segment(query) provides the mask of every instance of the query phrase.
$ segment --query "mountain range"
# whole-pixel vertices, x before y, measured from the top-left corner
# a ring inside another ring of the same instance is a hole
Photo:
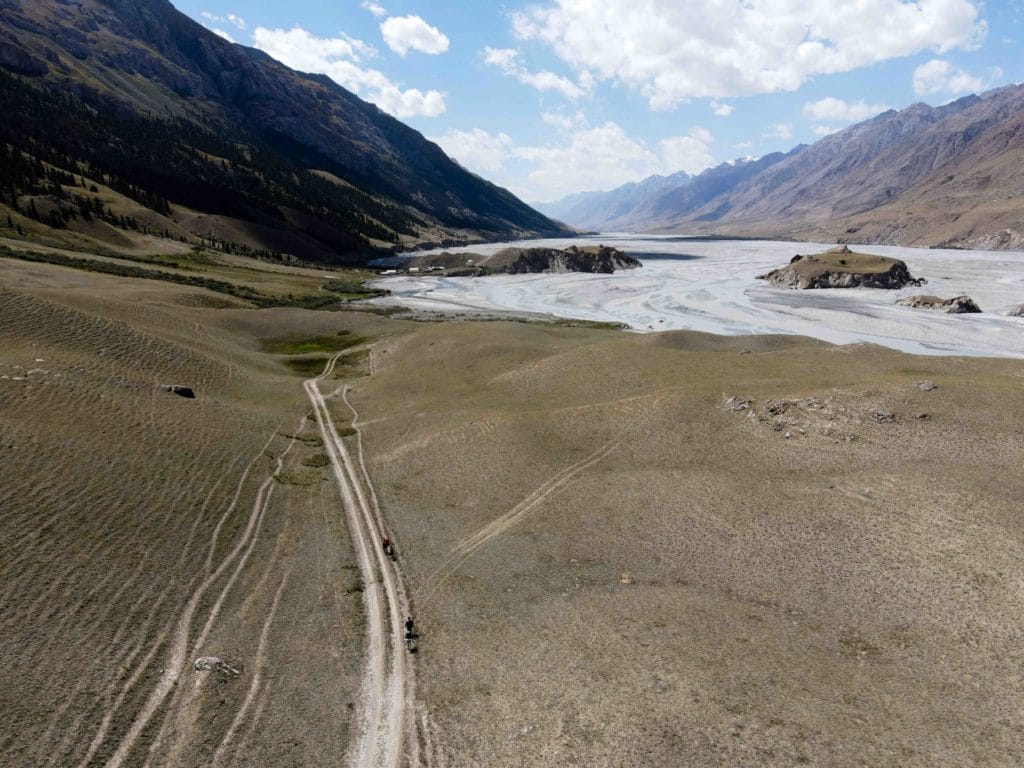
[[[605,193],[580,195],[541,208],[572,225],[592,230],[784,237],[845,242],[988,248],[1024,248],[1024,86],[1016,85],[962,98],[937,108],[919,103],[900,111],[891,110],[790,152],[723,164],[694,177],[674,176],[670,186],[660,177]]]
[[[794,238],[850,242],[986,248],[1024,248],[1024,86],[1010,86],[935,107],[920,104],[887,112],[789,152],[727,162],[697,175],[654,176],[609,192],[578,194],[535,210],[507,191],[464,169],[424,136],[322,76],[295,72],[257,50],[230,43],[180,13],[165,0],[0,0],[0,235],[118,251],[153,249],[152,237],[217,246],[241,254],[355,264],[385,252],[432,245],[451,246],[483,241],[572,235],[572,229]]]
[[[226,42],[176,10],[167,0],[0,0],[0,110],[0,143],[9,152],[0,181],[0,201],[8,223],[23,232],[125,247],[135,234],[157,232],[177,239],[227,243],[245,252],[288,253],[313,261],[357,260],[385,249],[571,233],[501,188],[462,168],[422,135],[322,76],[296,72],[254,49]]]
[[[608,231],[615,229],[615,222],[631,220],[636,217],[647,201],[658,198],[663,192],[685,186],[694,178],[689,174],[682,171],[669,176],[653,175],[639,182],[628,183],[609,192],[585,192],[573,194],[553,203],[537,204],[538,210],[553,218],[567,222],[580,229],[601,229]]]

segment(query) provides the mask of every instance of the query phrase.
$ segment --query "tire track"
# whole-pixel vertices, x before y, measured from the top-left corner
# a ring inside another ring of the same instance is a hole
[[[342,394],[343,401],[352,414],[351,424],[356,433],[357,452],[362,483],[357,484],[357,491],[366,510],[365,501],[360,491],[360,485],[365,487],[371,501],[370,509],[371,514],[370,527],[374,530],[375,542],[383,540],[386,528],[378,497],[366,466],[359,414],[349,400],[347,387]],[[390,693],[393,698],[392,712],[402,712],[412,726],[407,731],[410,765],[420,766],[420,740],[417,733],[418,725],[414,714],[415,698],[415,675],[410,663],[404,677],[404,684],[401,688],[396,684]],[[379,547],[375,547],[379,560],[388,575],[393,569],[398,576],[394,579],[394,594],[397,599],[391,599],[392,627],[402,627],[402,616],[412,615],[411,602],[400,574],[394,562],[385,557]],[[396,637],[392,642],[397,644],[401,641]],[[406,655],[400,653],[403,663]],[[398,727],[397,722],[392,728]],[[402,699],[404,703],[396,701]]]
[[[583,459],[558,473],[532,492],[508,512],[480,529],[454,546],[448,559],[426,580],[422,589],[424,596],[417,602],[421,608],[429,602],[439,588],[479,549],[494,538],[504,533],[526,518],[543,504],[575,482],[583,471],[607,457],[618,447],[618,442],[611,441]]]
[[[266,509],[264,501],[269,501],[269,495],[265,491],[273,481],[274,474],[280,470],[283,453],[278,462],[278,466],[263,484],[250,513],[247,525],[238,542],[213,573],[206,576],[193,593],[178,619],[170,636],[170,650],[161,675],[126,733],[121,739],[115,751],[105,764],[106,768],[120,768],[146,727],[175,685],[185,665],[192,621],[206,592],[228,569],[245,550],[245,560],[251,551],[250,542],[256,535]],[[114,712],[134,681],[130,680],[122,690],[122,694],[112,707],[105,713],[101,726],[94,737],[87,757],[79,764],[79,768],[85,768],[98,748],[106,739]],[[160,637],[151,650],[152,655],[159,647],[164,639]],[[240,481],[233,504],[237,502],[243,483]],[[211,553],[217,538],[219,526],[211,542]],[[260,452],[250,464],[250,468],[264,451]],[[138,668],[137,673],[146,667],[144,663]],[[294,444],[294,437],[288,446]]]
[[[215,768],[221,764],[234,738],[235,734],[245,720],[249,710],[257,699],[262,683],[264,669],[266,665],[266,646],[272,624],[276,615],[282,594],[287,584],[291,571],[286,571],[281,580],[271,604],[269,612],[262,627],[254,660],[254,670],[249,689],[243,702],[231,724],[217,748],[212,759],[212,766]]]
[[[415,719],[410,723],[410,713],[414,710],[400,614],[408,610],[398,570],[379,547],[381,523],[378,511],[371,507],[363,488],[364,483],[375,498],[364,463],[362,480],[347,448],[337,432],[319,385],[334,369],[340,354],[331,358],[320,376],[307,380],[305,384],[344,504],[354,546],[365,586],[364,595],[368,616],[368,654],[364,676],[361,720],[362,732],[350,755],[350,764],[358,768],[398,768],[406,748],[406,733],[416,728]],[[357,423],[359,414],[348,404]]]

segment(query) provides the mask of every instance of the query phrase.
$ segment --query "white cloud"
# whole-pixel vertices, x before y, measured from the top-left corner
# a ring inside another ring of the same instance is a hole
[[[973,0],[862,0],[856,3],[836,3],[831,0],[786,0],[708,3],[699,0],[644,0],[639,10],[637,0],[545,0],[545,4],[512,14],[513,31],[522,39],[546,42],[559,57],[578,72],[586,71],[596,79],[621,83],[642,93],[654,109],[667,109],[694,97],[722,98],[794,90],[815,75],[845,72],[926,50],[944,52],[978,46],[987,29]]]
[[[240,30],[245,30],[247,26],[245,19],[235,14],[231,13],[224,16],[216,15],[207,11],[203,11],[199,13],[201,17],[213,23],[230,23]],[[212,31],[218,32],[217,29]]]
[[[832,97],[827,97],[817,101],[805,103],[802,112],[803,116],[809,120],[820,122],[849,123],[859,122],[891,109],[885,104],[869,104],[862,100],[850,102]]]
[[[558,112],[542,112],[541,117],[542,121],[547,125],[551,126],[563,131],[566,131],[585,126],[587,121],[585,115],[582,111],[578,111],[570,115]]]
[[[492,134],[480,129],[469,131],[451,131],[433,139],[462,164],[478,173],[497,174],[497,180],[525,199],[536,200],[553,200],[574,192],[614,187],[630,181],[638,181],[655,173],[668,174],[683,170],[695,174],[714,164],[709,144],[714,140],[710,133],[700,128],[693,128],[689,134],[667,138],[653,146],[629,136],[613,121],[600,126],[560,132],[555,139],[542,145],[518,146],[504,133]]]
[[[513,49],[499,49],[487,46],[483,51],[485,63],[503,70],[507,74],[513,74],[516,70],[519,54],[517,50]]]
[[[235,43],[235,41],[230,34],[221,29],[217,28],[213,28],[211,31],[218,36],[227,41],[231,43]]]
[[[713,165],[713,157],[710,151],[709,145],[713,139],[706,131],[696,131],[687,136],[675,137],[659,141],[659,146],[663,168],[671,173],[681,170],[694,174],[699,172]]]
[[[817,135],[824,136],[838,132],[841,128],[819,124],[811,125],[811,131]]]
[[[668,138],[658,142],[656,149],[630,137],[615,122],[608,122],[601,126],[577,131],[567,136],[563,143],[538,147],[522,147],[515,150],[515,155],[533,165],[524,182],[513,185],[524,197],[535,200],[553,200],[574,192],[596,189],[609,189],[631,181],[638,181],[655,173],[668,174],[683,170],[692,173],[700,172],[714,163],[710,148],[711,135],[703,129],[693,129],[689,135]]]
[[[450,40],[440,30],[426,22],[420,16],[411,15],[400,17],[392,17],[385,20],[380,26],[381,33],[386,44],[403,58],[410,50],[432,55],[444,53],[449,49]]]
[[[956,95],[985,90],[1003,75],[1003,71],[997,67],[987,70],[983,77],[974,76],[956,67],[947,61],[939,59],[933,59],[915,68],[912,78],[914,92],[919,96],[938,94]]]
[[[253,33],[254,46],[290,67],[301,71],[325,74],[342,86],[360,95],[396,117],[437,116],[445,111],[444,94],[436,90],[422,91],[415,89],[402,90],[385,75],[376,70],[360,66],[362,57],[373,48],[348,36],[336,38],[319,38],[298,27],[288,30],[258,27]]]
[[[569,100],[575,100],[584,95],[584,90],[568,79],[546,70],[535,72],[522,71],[517,77],[524,84],[532,87],[542,92],[551,91],[557,92]]]
[[[793,138],[793,126],[788,123],[777,123],[769,126],[768,131],[763,134],[763,138],[785,140],[789,140]]]
[[[425,117],[437,117],[446,111],[445,94],[436,90],[431,90],[424,92],[416,88],[402,90],[393,84],[389,84],[372,93],[367,98],[386,112],[400,118],[404,118],[420,116]]]
[[[713,134],[708,130],[701,127],[695,127],[690,130],[689,136],[704,144],[710,144],[714,142]]]
[[[442,147],[447,154],[454,158],[465,167],[473,171],[493,173],[502,170],[505,162],[513,147],[513,140],[506,133],[490,134],[483,130],[476,128],[469,132],[450,130],[444,135],[430,138]]]
[[[377,3],[370,0],[365,0],[362,4],[362,8],[366,10],[376,17],[380,18],[389,15],[386,9]]]
[[[712,111],[716,116],[723,117],[727,117],[731,115],[735,108],[733,105],[722,103],[716,100],[712,100],[710,104]]]
[[[551,91],[559,93],[568,100],[577,100],[586,93],[586,88],[582,85],[578,85],[567,78],[546,70],[532,72],[519,64],[519,52],[514,49],[497,49],[486,46],[483,51],[484,62],[499,69],[507,76],[514,77],[521,83],[534,88],[542,92]],[[589,82],[585,72],[581,79],[581,83]]]

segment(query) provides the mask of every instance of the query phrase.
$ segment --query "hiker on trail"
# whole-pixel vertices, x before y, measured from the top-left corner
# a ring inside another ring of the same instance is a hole
[[[405,635],[406,639],[413,639],[414,620],[411,616],[406,619],[405,623],[406,633]]]
[[[382,547],[385,554],[389,556],[393,556],[393,548],[389,538],[385,536],[382,541]]]

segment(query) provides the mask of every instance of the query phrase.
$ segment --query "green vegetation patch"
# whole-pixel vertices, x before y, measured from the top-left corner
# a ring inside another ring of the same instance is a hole
[[[290,358],[283,361],[286,366],[296,375],[308,378],[321,374],[324,370],[330,358],[327,356],[315,356],[313,357],[300,357]]]
[[[302,464],[307,467],[318,468],[322,468],[327,466],[331,463],[329,457],[323,453],[318,453],[308,457],[302,461]]]
[[[356,301],[388,295],[387,291],[370,288],[365,286],[363,282],[373,276],[369,273],[360,272],[341,276],[323,283],[321,289],[336,295],[347,301]]]
[[[274,476],[275,480],[283,485],[302,486],[310,486],[318,484],[324,481],[324,476],[318,470],[301,468],[285,468]]]
[[[289,296],[269,295],[244,286],[213,278],[167,272],[118,263],[70,256],[64,254],[49,252],[17,251],[5,246],[0,246],[0,256],[38,263],[45,263],[87,271],[124,277],[155,280],[203,288],[243,299],[261,308],[276,307],[295,307],[318,310],[339,308],[340,303],[337,297],[321,295]]]
[[[278,432],[283,437],[296,440],[310,446],[323,446],[323,439],[318,433],[311,431],[304,431],[299,433]]]
[[[342,330],[333,335],[328,335],[299,339],[265,339],[260,342],[262,351],[279,355],[304,355],[314,353],[338,352],[366,342],[365,338],[355,336],[348,330]],[[317,358],[323,361],[319,369],[322,371],[327,358]]]
[[[600,330],[625,330],[630,327],[626,324],[618,322],[602,321],[596,321],[577,319],[556,319],[553,324],[562,327],[576,327]]]

